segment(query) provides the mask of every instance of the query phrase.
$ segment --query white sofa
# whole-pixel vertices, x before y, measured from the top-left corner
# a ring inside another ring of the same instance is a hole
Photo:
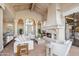
[[[47,45],[46,51],[46,55],[50,55],[51,56],[55,55],[60,56],[64,56],[68,55],[68,53],[72,45],[72,41],[70,40],[65,41],[64,43],[58,42],[52,42],[48,44]]]
[[[28,43],[28,50],[33,50],[34,48],[34,43],[32,39],[31,41],[28,37],[24,36],[20,36],[16,38],[15,37],[14,49],[14,53],[18,52],[17,51],[17,45],[19,44]]]

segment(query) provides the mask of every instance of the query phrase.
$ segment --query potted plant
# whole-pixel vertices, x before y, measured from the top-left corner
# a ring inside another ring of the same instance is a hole
[[[22,35],[23,34],[23,30],[21,29],[19,29],[19,34]]]

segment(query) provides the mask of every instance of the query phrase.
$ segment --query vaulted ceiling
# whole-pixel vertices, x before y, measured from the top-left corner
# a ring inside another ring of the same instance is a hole
[[[61,7],[62,11],[67,11],[74,8],[79,6],[79,3],[61,3]]]
[[[47,9],[49,4],[45,3],[8,3],[4,5],[6,6],[6,7],[14,13],[25,10],[36,11],[34,12],[38,13],[43,16],[44,19],[48,18],[47,17],[47,13],[48,9]]]
[[[36,11],[34,12],[38,13],[43,16],[43,19],[46,20],[47,18],[48,9],[49,3],[5,3],[6,10],[5,8],[6,11],[4,13],[8,13],[7,15],[8,15],[10,19],[12,15],[12,14],[16,14],[14,13],[25,10]],[[62,11],[65,11],[71,9],[76,6],[79,6],[79,4],[75,3],[74,4],[72,3],[63,3],[61,4],[60,4]],[[14,12],[11,14],[9,13],[7,12]],[[6,19],[7,18],[6,14],[5,15]]]

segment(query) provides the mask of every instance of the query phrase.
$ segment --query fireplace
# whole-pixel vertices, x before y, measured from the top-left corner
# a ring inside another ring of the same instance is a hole
[[[46,33],[46,35],[48,38],[52,38],[52,34],[50,33]]]

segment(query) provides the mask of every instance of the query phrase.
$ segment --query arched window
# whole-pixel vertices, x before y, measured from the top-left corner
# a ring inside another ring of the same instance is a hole
[[[34,30],[33,21],[29,19],[26,19],[25,23],[26,35],[34,35]]]
[[[17,25],[18,30],[17,28],[18,34],[23,34],[24,30],[23,31],[24,27],[24,23],[22,19],[19,19]]]

